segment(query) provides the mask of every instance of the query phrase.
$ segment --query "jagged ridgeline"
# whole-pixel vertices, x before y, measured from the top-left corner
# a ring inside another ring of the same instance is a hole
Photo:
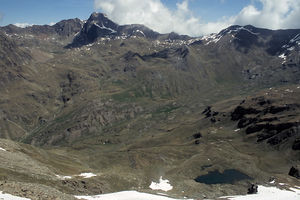
[[[300,71],[300,29],[286,30],[270,30],[247,26],[231,26],[218,33],[200,37],[192,37],[174,33],[160,34],[143,25],[119,25],[101,13],[94,13],[85,21],[74,19],[64,20],[52,26],[47,25],[41,26],[37,25],[21,28],[11,25],[0,28],[0,137],[10,140],[1,140],[1,145],[13,145],[11,152],[20,152],[29,158],[26,162],[35,163],[39,168],[17,170],[19,162],[14,162],[11,168],[4,164],[0,164],[0,180],[7,180],[18,184],[25,180],[29,183],[39,184],[70,194],[109,192],[141,187],[148,189],[151,181],[158,180],[160,176],[167,176],[174,187],[172,194],[179,197],[184,196],[183,189],[191,197],[196,198],[204,194],[210,198],[245,191],[250,181],[264,182],[273,176],[290,184],[297,183],[297,178],[286,178],[290,168],[300,163],[299,144],[300,139],[299,126]],[[84,182],[77,176],[72,176],[72,180],[60,180],[55,174],[75,175],[85,171],[94,171],[98,176]],[[220,185],[200,183],[196,182],[197,177],[204,177],[208,174],[222,178]],[[231,171],[237,176],[242,175],[247,178],[238,177],[229,181],[221,175]],[[14,155],[18,160],[20,155]]]

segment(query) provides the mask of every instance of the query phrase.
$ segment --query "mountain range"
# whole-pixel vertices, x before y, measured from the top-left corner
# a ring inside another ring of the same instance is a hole
[[[22,28],[11,25],[0,27],[0,147],[0,183],[0,190],[33,199],[74,199],[74,195],[96,194],[126,190],[137,190],[145,192],[153,192],[149,187],[152,181],[159,181],[160,177],[167,178],[174,188],[166,194],[178,198],[216,198],[220,196],[246,193],[249,183],[273,184],[283,187],[280,182],[290,186],[299,185],[300,145],[299,121],[300,117],[300,29],[280,30],[270,30],[248,26],[231,26],[218,33],[200,37],[192,37],[175,33],[161,34],[141,25],[119,25],[101,13],[92,13],[88,20],[72,19],[61,21],[53,25],[38,25]],[[199,182],[199,178],[215,172],[222,174],[228,171],[236,173],[236,179],[216,178],[216,183]],[[97,176],[88,179],[78,175],[89,171]],[[290,176],[289,172],[292,167],[297,171]]]

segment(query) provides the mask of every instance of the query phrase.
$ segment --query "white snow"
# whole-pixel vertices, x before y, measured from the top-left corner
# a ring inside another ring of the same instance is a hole
[[[271,184],[274,184],[275,182],[275,180],[270,181]]]
[[[290,43],[297,42],[300,40],[300,33],[298,34],[294,37],[294,38],[290,40]]]
[[[204,45],[207,45],[213,42],[214,43],[216,43],[223,37],[217,34],[211,34],[207,36],[203,36],[202,39],[202,40],[209,41]]]
[[[252,194],[241,196],[243,195],[238,196],[234,196],[220,197],[220,199],[239,200],[284,200],[299,200],[300,198],[300,190],[295,188],[290,188],[291,191],[287,190],[282,190],[278,188],[274,187],[272,187],[260,186],[262,185],[258,186],[258,193],[256,194]]]
[[[1,190],[0,193],[0,200],[31,200],[27,198],[25,198],[19,197],[8,194],[4,194]]]
[[[89,178],[97,176],[96,174],[90,173],[82,173],[77,176],[79,176],[85,178]]]
[[[71,179],[73,178],[70,176],[68,176],[56,175],[56,177],[62,180]]]
[[[174,199],[169,197],[157,195],[150,194],[138,192],[136,191],[122,191],[124,192],[120,192],[114,193],[106,194],[91,196],[74,196],[78,199],[93,200],[176,200]]]
[[[292,93],[293,91],[294,90],[287,89],[284,91]]]
[[[140,33],[145,37],[146,37],[143,31],[139,30],[137,30],[135,31]]]
[[[284,64],[285,63],[287,58],[284,53],[278,56],[278,57],[284,60],[282,64]]]
[[[286,57],[284,53],[278,56],[278,57],[283,59],[286,60]]]
[[[250,30],[243,27],[240,27],[239,30],[245,30],[252,34],[257,35],[259,35],[259,33],[255,33],[251,31]]]
[[[112,33],[116,33],[116,31],[103,25],[103,22],[101,27],[99,24],[95,23],[93,24],[95,25],[101,29],[103,29],[111,31]]]
[[[8,151],[5,149],[0,147],[0,150],[3,151]]]
[[[233,130],[236,132],[240,131],[240,129],[235,129],[237,130]]]
[[[152,181],[149,187],[153,190],[157,190],[168,191],[173,189],[173,187],[169,182],[169,180],[163,180],[162,177],[162,175],[159,180],[159,183],[153,182]]]
[[[62,180],[71,179],[73,178],[71,177],[76,177],[91,178],[97,176],[96,174],[92,173],[80,173],[82,174],[70,176],[56,175],[55,176],[60,179]]]
[[[20,28],[24,28],[28,27],[33,26],[33,24],[25,23],[15,23],[14,25]]]

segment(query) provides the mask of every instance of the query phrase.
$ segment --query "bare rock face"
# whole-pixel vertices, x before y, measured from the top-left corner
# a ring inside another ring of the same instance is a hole
[[[83,23],[80,19],[76,18],[75,19],[63,20],[53,25],[53,27],[55,30],[55,32],[62,36],[66,37],[70,37],[75,35],[74,34],[78,33],[81,29],[83,25]]]
[[[98,37],[102,37],[115,35],[117,34],[117,30],[119,25],[115,23],[106,17],[104,14],[100,13],[93,13],[84,25],[81,31],[74,39],[72,43],[67,47],[75,47],[85,45],[94,42]]]

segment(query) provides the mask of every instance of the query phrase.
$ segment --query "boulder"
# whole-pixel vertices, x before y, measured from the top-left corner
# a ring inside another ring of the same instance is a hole
[[[300,177],[299,168],[297,167],[292,166],[288,174],[293,177],[298,178],[296,179],[300,179]]]
[[[256,194],[258,191],[258,186],[255,184],[251,184],[251,185],[248,189],[247,195],[248,194]]]

